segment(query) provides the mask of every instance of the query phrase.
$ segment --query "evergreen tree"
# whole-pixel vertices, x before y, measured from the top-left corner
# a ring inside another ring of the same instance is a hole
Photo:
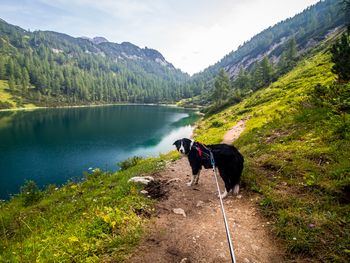
[[[6,75],[6,71],[5,62],[3,58],[1,56],[0,58],[0,79],[5,79]]]
[[[219,72],[219,73],[215,80],[214,87],[214,91],[212,95],[212,98],[214,102],[218,105],[221,105],[226,98],[227,98],[228,92],[230,88],[230,81],[228,76],[226,72],[222,69]]]
[[[9,89],[13,91],[14,89],[15,91],[16,83],[15,85],[15,81],[13,77],[14,76],[10,76],[9,80],[8,81]]]
[[[22,88],[25,92],[28,89],[30,81],[29,74],[26,68],[22,68]]]
[[[350,81],[350,35],[347,33],[343,33],[340,40],[332,46],[331,51],[332,57],[332,61],[334,64],[332,68],[332,71],[338,75],[340,81],[346,81],[344,82]]]
[[[262,74],[263,84],[266,85],[270,84],[272,82],[274,73],[273,71],[273,67],[267,57],[263,57],[265,58],[260,62],[260,66]]]
[[[346,22],[347,30],[348,34],[350,34],[350,0],[343,0],[344,10],[345,24]]]
[[[237,89],[242,90],[246,90],[250,88],[251,86],[251,81],[250,76],[247,71],[246,71],[241,67],[239,72],[234,82],[233,81],[233,86]]]

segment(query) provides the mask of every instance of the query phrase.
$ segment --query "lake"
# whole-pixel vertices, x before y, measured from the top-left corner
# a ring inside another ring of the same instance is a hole
[[[17,194],[26,180],[33,180],[41,187],[51,184],[61,185],[69,180],[78,180],[83,177],[83,172],[95,167],[113,171],[118,169],[117,163],[133,156],[156,156],[174,149],[172,144],[176,139],[190,136],[192,132],[192,124],[198,117],[194,111],[174,107],[139,105],[114,105],[111,106],[51,109],[39,109],[32,111],[22,111],[0,112],[0,199],[6,199],[12,194]]]

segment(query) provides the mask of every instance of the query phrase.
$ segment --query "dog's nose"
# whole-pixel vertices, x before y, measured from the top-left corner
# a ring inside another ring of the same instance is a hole
[[[183,153],[183,150],[181,148],[180,153]]]

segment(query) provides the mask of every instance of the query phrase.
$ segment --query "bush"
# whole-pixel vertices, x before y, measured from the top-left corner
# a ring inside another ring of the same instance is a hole
[[[134,156],[118,163],[118,167],[119,166],[121,170],[125,170],[138,164],[143,158],[139,156]]]
[[[31,180],[28,180],[21,188],[21,194],[20,194],[22,197],[24,207],[32,205],[36,203],[42,198],[43,194],[39,189],[35,182]]]

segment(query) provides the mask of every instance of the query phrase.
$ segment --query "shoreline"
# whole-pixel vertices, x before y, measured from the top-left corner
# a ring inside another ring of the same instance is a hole
[[[109,106],[126,105],[133,105],[138,106],[136,105],[145,106],[159,106],[170,107],[187,109],[192,110],[199,110],[199,108],[197,107],[192,107],[190,108],[179,106],[176,104],[167,104],[147,103],[116,103],[114,104],[92,104],[78,105],[58,106],[49,107],[45,106],[27,107],[16,108],[6,109],[0,109],[0,112],[25,111],[31,111],[41,109],[58,109],[73,108],[77,108],[98,107]]]

